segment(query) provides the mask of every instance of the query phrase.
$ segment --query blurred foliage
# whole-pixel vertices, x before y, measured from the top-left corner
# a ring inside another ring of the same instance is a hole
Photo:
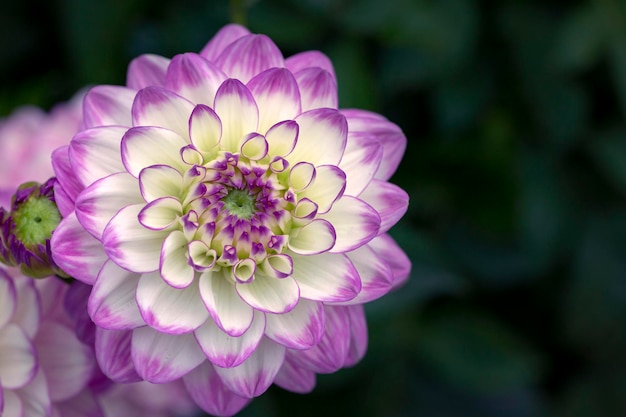
[[[411,278],[404,288],[368,306],[371,347],[360,365],[331,376],[321,375],[315,392],[301,397],[273,387],[240,415],[247,417],[295,416],[558,417],[611,417],[626,415],[626,95],[626,2],[615,0],[578,1],[450,0],[247,0],[249,29],[269,35],[287,56],[303,50],[318,49],[328,54],[335,64],[339,82],[341,107],[361,107],[381,113],[401,126],[409,139],[406,156],[393,180],[410,192],[411,204],[407,216],[391,232],[414,262]],[[46,108],[69,97],[85,84],[124,83],[126,64],[137,54],[149,52],[169,56],[186,51],[197,51],[230,18],[227,1],[55,0],[37,4],[38,14],[30,2],[7,2],[0,14],[0,80],[0,115],[7,115],[15,106],[30,103]]]

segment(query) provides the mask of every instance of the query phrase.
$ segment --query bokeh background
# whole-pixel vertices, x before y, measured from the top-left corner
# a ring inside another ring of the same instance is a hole
[[[405,159],[392,180],[407,190],[411,198],[408,214],[391,232],[413,261],[413,271],[406,286],[367,307],[371,343],[366,358],[356,367],[320,377],[315,391],[307,396],[291,394],[274,387],[240,414],[245,417],[356,416],[495,417],[617,417],[626,415],[626,53],[626,3],[618,0],[577,1],[537,0],[239,0],[248,6],[247,23],[252,31],[269,35],[286,55],[317,48],[333,59],[339,82],[340,106],[363,108],[382,113],[403,128],[409,141]],[[0,116],[8,116],[17,105],[34,104],[47,109],[87,84],[124,83],[127,63],[141,53],[155,53],[170,57],[179,52],[199,51],[210,37],[231,18],[227,1],[187,0],[183,2],[160,0],[53,0],[44,2],[3,1],[0,14]]]

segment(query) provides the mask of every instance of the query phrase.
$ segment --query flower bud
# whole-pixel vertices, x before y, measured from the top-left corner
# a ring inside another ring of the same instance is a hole
[[[61,219],[61,215],[55,203],[54,190],[55,178],[51,178],[43,184],[28,182],[20,185],[12,198],[10,212],[0,206],[0,261],[10,266],[20,267],[22,274],[36,278],[41,278],[56,274],[64,277],[68,277],[53,261],[50,248],[50,238]]]

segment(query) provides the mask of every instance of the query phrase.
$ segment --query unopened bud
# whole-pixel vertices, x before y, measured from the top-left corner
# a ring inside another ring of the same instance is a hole
[[[67,277],[53,261],[50,248],[50,236],[61,220],[61,215],[56,205],[54,197],[54,185],[57,179],[51,178],[43,184],[32,182],[22,184],[17,190],[12,199],[10,212],[0,206],[0,261],[10,266],[19,267],[22,273],[31,277],[40,278],[56,274],[61,276]]]

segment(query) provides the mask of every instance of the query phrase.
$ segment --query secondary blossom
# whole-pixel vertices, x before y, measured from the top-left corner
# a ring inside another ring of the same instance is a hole
[[[88,304],[90,316],[97,325],[96,352],[106,375],[121,381],[137,378],[160,383],[183,377],[189,393],[205,410],[217,414],[233,414],[274,382],[293,391],[306,392],[314,386],[315,373],[330,372],[355,363],[364,354],[367,337],[362,304],[382,296],[408,276],[409,259],[385,232],[405,213],[409,197],[400,188],[387,182],[399,163],[407,141],[399,128],[379,115],[361,110],[338,110],[335,74],[329,59],[319,52],[305,52],[286,59],[267,36],[251,34],[242,26],[230,25],[222,29],[199,54],[187,53],[168,59],[153,55],[140,56],[129,66],[127,86],[97,86],[88,92],[83,103],[83,130],[52,156],[58,183],[54,193],[63,219],[51,239],[54,260],[65,272],[93,287]],[[131,361],[133,368],[124,367],[124,360]]]

